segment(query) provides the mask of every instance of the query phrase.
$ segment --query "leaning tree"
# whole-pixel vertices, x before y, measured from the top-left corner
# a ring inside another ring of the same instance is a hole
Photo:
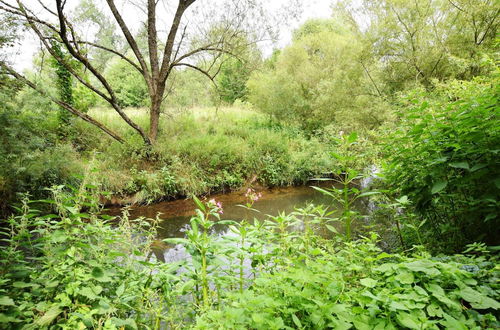
[[[284,6],[273,12],[264,9],[265,0],[139,0],[135,1],[101,0],[105,10],[105,15],[121,34],[125,44],[120,47],[100,42],[94,38],[86,36],[84,24],[73,16],[66,0],[45,1],[41,0],[0,0],[0,13],[14,19],[35,35],[45,51],[67,69],[76,80],[108,103],[130,127],[138,133],[147,145],[152,145],[157,140],[162,102],[166,96],[169,85],[169,76],[178,66],[195,70],[213,80],[223,62],[220,58],[238,57],[240,49],[247,49],[248,44],[273,37],[277,27],[283,23],[296,6]],[[139,72],[146,84],[149,97],[149,132],[131,119],[120,105],[113,87],[99,67],[99,59],[95,55],[103,51],[118,57]],[[117,141],[124,142],[123,138],[111,129],[71,104],[48,94],[43,87],[16,71],[4,58],[0,63],[3,72],[11,75],[52,100],[64,109],[99,128]],[[145,32],[145,43],[140,40],[136,32],[138,24]],[[75,69],[75,59],[84,70]],[[62,47],[65,53],[63,57],[56,47]],[[276,20],[278,11],[281,22]]]

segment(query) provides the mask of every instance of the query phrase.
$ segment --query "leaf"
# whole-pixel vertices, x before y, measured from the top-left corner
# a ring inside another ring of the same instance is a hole
[[[500,309],[500,303],[493,299],[469,287],[464,287],[458,292],[459,296],[470,303],[473,308],[478,309],[490,309],[488,308],[496,309]]]
[[[121,329],[127,329],[129,328],[134,329],[138,329],[137,322],[136,324],[135,320],[130,318],[126,319],[120,319],[118,318],[114,317],[110,319],[110,322],[117,327],[118,327]]]
[[[431,191],[432,194],[435,194],[443,190],[447,186],[448,182],[446,181],[439,181],[435,183],[432,188]]]
[[[408,311],[409,309],[405,305],[398,301],[392,301],[389,305],[390,308],[394,310],[403,310]]]
[[[91,273],[94,278],[100,278],[104,276],[104,273],[102,269],[98,267],[95,267],[92,269],[92,273]]]
[[[409,263],[405,263],[404,266],[410,270],[416,272],[422,272],[430,276],[437,276],[441,274],[441,272],[435,267],[435,263],[432,262],[428,260],[422,260],[424,259],[420,260],[417,260]]]
[[[47,326],[51,324],[57,317],[62,311],[59,306],[53,306],[41,317],[37,319],[34,323],[39,326]]]
[[[448,314],[444,314],[444,317],[446,321],[441,321],[440,323],[445,326],[446,329],[467,330],[468,328],[461,321],[457,320],[449,315]]]
[[[469,170],[470,168],[468,162],[452,162],[454,163],[450,163],[449,165],[454,168],[457,168]]]
[[[198,208],[204,212],[206,211],[206,208],[204,204],[194,195],[191,197],[193,197],[193,201],[194,201]]]
[[[415,315],[408,313],[399,312],[397,316],[397,319],[402,326],[412,329],[415,329],[420,330],[421,328],[420,323]]]
[[[330,231],[334,233],[338,233],[337,229],[334,227],[330,225],[326,224],[325,223],[325,227]]]
[[[99,298],[99,296],[89,287],[84,287],[78,290],[78,294],[91,300],[95,300]]]
[[[297,316],[293,313],[291,314],[292,318],[292,319],[295,324],[298,328],[302,328],[302,325],[300,321]]]
[[[487,164],[480,163],[475,165],[470,169],[471,172],[475,172],[475,171],[479,170],[488,166]]]
[[[371,278],[364,278],[360,280],[360,283],[364,286],[371,288],[375,287],[377,285],[378,281]]]
[[[0,305],[3,306],[15,306],[14,300],[7,296],[1,296],[0,299]]]
[[[196,281],[194,280],[190,280],[186,282],[185,282],[181,288],[180,290],[182,294],[186,294],[188,292],[196,285]]]
[[[354,143],[357,139],[358,138],[358,134],[356,132],[352,132],[347,138],[347,142],[350,144]]]
[[[396,280],[403,284],[411,284],[414,282],[414,278],[413,273],[409,272],[401,272],[403,273],[399,274],[396,276],[395,277]]]
[[[380,192],[378,191],[368,191],[370,192],[366,192],[362,193],[356,197],[358,198],[370,196],[378,194],[380,194]]]
[[[312,186],[310,187],[324,194],[334,198],[337,197],[331,192],[326,190],[315,186]]]
[[[125,287],[123,283],[117,288],[116,293],[117,296],[121,296],[125,291]]]

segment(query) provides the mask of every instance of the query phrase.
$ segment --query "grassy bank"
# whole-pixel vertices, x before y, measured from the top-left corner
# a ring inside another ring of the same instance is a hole
[[[53,184],[79,183],[79,179],[74,175],[80,175],[89,167],[97,171],[101,188],[111,193],[115,202],[134,202],[145,203],[192,194],[202,194],[237,189],[247,185],[280,186],[305,183],[309,178],[332,169],[333,161],[328,153],[335,148],[330,136],[305,137],[301,131],[289,126],[282,126],[271,123],[267,117],[248,108],[240,107],[225,108],[196,108],[163,115],[161,122],[159,138],[151,153],[147,155],[141,139],[113,110],[105,108],[91,109],[90,114],[125,138],[127,143],[120,144],[105,137],[94,127],[75,118],[66,137],[61,140],[56,134],[57,122],[53,113],[44,114],[44,127],[37,126],[31,135],[39,135],[41,142],[36,146],[27,145],[27,152],[18,154],[15,159],[24,166],[16,166],[17,174],[11,177],[7,172],[1,178],[10,184],[5,184],[5,196],[9,190],[9,200],[14,200],[13,191],[30,191],[36,196],[38,191]],[[142,127],[148,127],[148,115],[145,109],[128,109],[127,114]],[[31,117],[26,121],[34,122]],[[42,114],[32,113],[36,117]]]
[[[122,145],[115,143],[101,145],[97,138],[90,143],[93,150],[101,150],[103,156],[96,155],[97,165],[102,181],[103,189],[119,196],[134,196],[135,201],[150,202],[158,199],[186,195],[191,193],[198,194],[237,189],[251,183],[269,186],[279,186],[303,183],[313,176],[329,169],[332,165],[331,160],[327,155],[331,145],[325,141],[317,138],[307,139],[296,129],[269,126],[268,120],[261,115],[250,110],[241,108],[205,109],[196,108],[171,116],[164,115],[158,141],[153,148],[153,156],[145,157],[145,150],[141,141],[114,113],[107,109],[95,109],[92,114],[107,125],[126,136],[129,143]],[[130,117],[147,127],[147,114],[143,109],[129,110]],[[83,125],[77,129],[84,131]],[[94,135],[87,138],[93,139]]]

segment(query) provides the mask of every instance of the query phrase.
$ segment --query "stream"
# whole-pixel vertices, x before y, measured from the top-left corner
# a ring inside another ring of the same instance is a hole
[[[262,194],[261,198],[254,203],[253,208],[260,212],[251,212],[238,205],[245,204],[247,200],[244,189],[228,193],[210,195],[207,199],[213,199],[222,203],[223,211],[220,220],[229,220],[240,221],[246,218],[262,220],[266,219],[270,216],[276,216],[283,212],[288,214],[299,208],[303,208],[309,204],[322,205],[327,206],[329,211],[334,211],[333,216],[340,215],[340,205],[334,202],[331,197],[325,195],[309,186],[295,186],[256,190]],[[148,205],[129,207],[130,219],[135,219],[140,217],[155,218],[159,214],[160,222],[157,231],[157,241],[152,248],[157,258],[163,261],[175,261],[185,257],[184,252],[179,246],[174,247],[163,243],[161,239],[177,237],[185,237],[185,232],[189,227],[189,221],[195,214],[195,205],[192,199],[178,199],[180,200],[166,201]],[[226,225],[216,225],[213,234],[220,236],[227,235],[228,229]],[[368,214],[368,204],[361,202],[354,206],[361,214]],[[119,216],[123,210],[119,207],[111,207],[104,213],[114,216]],[[333,182],[321,182],[318,186],[325,188],[331,187]],[[342,230],[339,222],[338,230]],[[323,231],[317,234],[325,234]]]

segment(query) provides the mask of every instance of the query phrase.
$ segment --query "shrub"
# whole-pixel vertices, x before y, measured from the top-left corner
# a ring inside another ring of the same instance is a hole
[[[438,85],[436,91],[430,96],[426,96],[417,91],[409,97],[411,104],[403,103],[399,128],[387,141],[387,155],[391,163],[386,174],[388,179],[399,195],[407,195],[413,204],[413,209],[426,223],[422,230],[433,248],[456,252],[466,244],[477,240],[493,244],[498,242],[500,177],[498,151],[500,136],[498,128],[498,108],[499,84],[498,75],[486,78],[478,78],[470,82],[456,81],[443,85]]]

